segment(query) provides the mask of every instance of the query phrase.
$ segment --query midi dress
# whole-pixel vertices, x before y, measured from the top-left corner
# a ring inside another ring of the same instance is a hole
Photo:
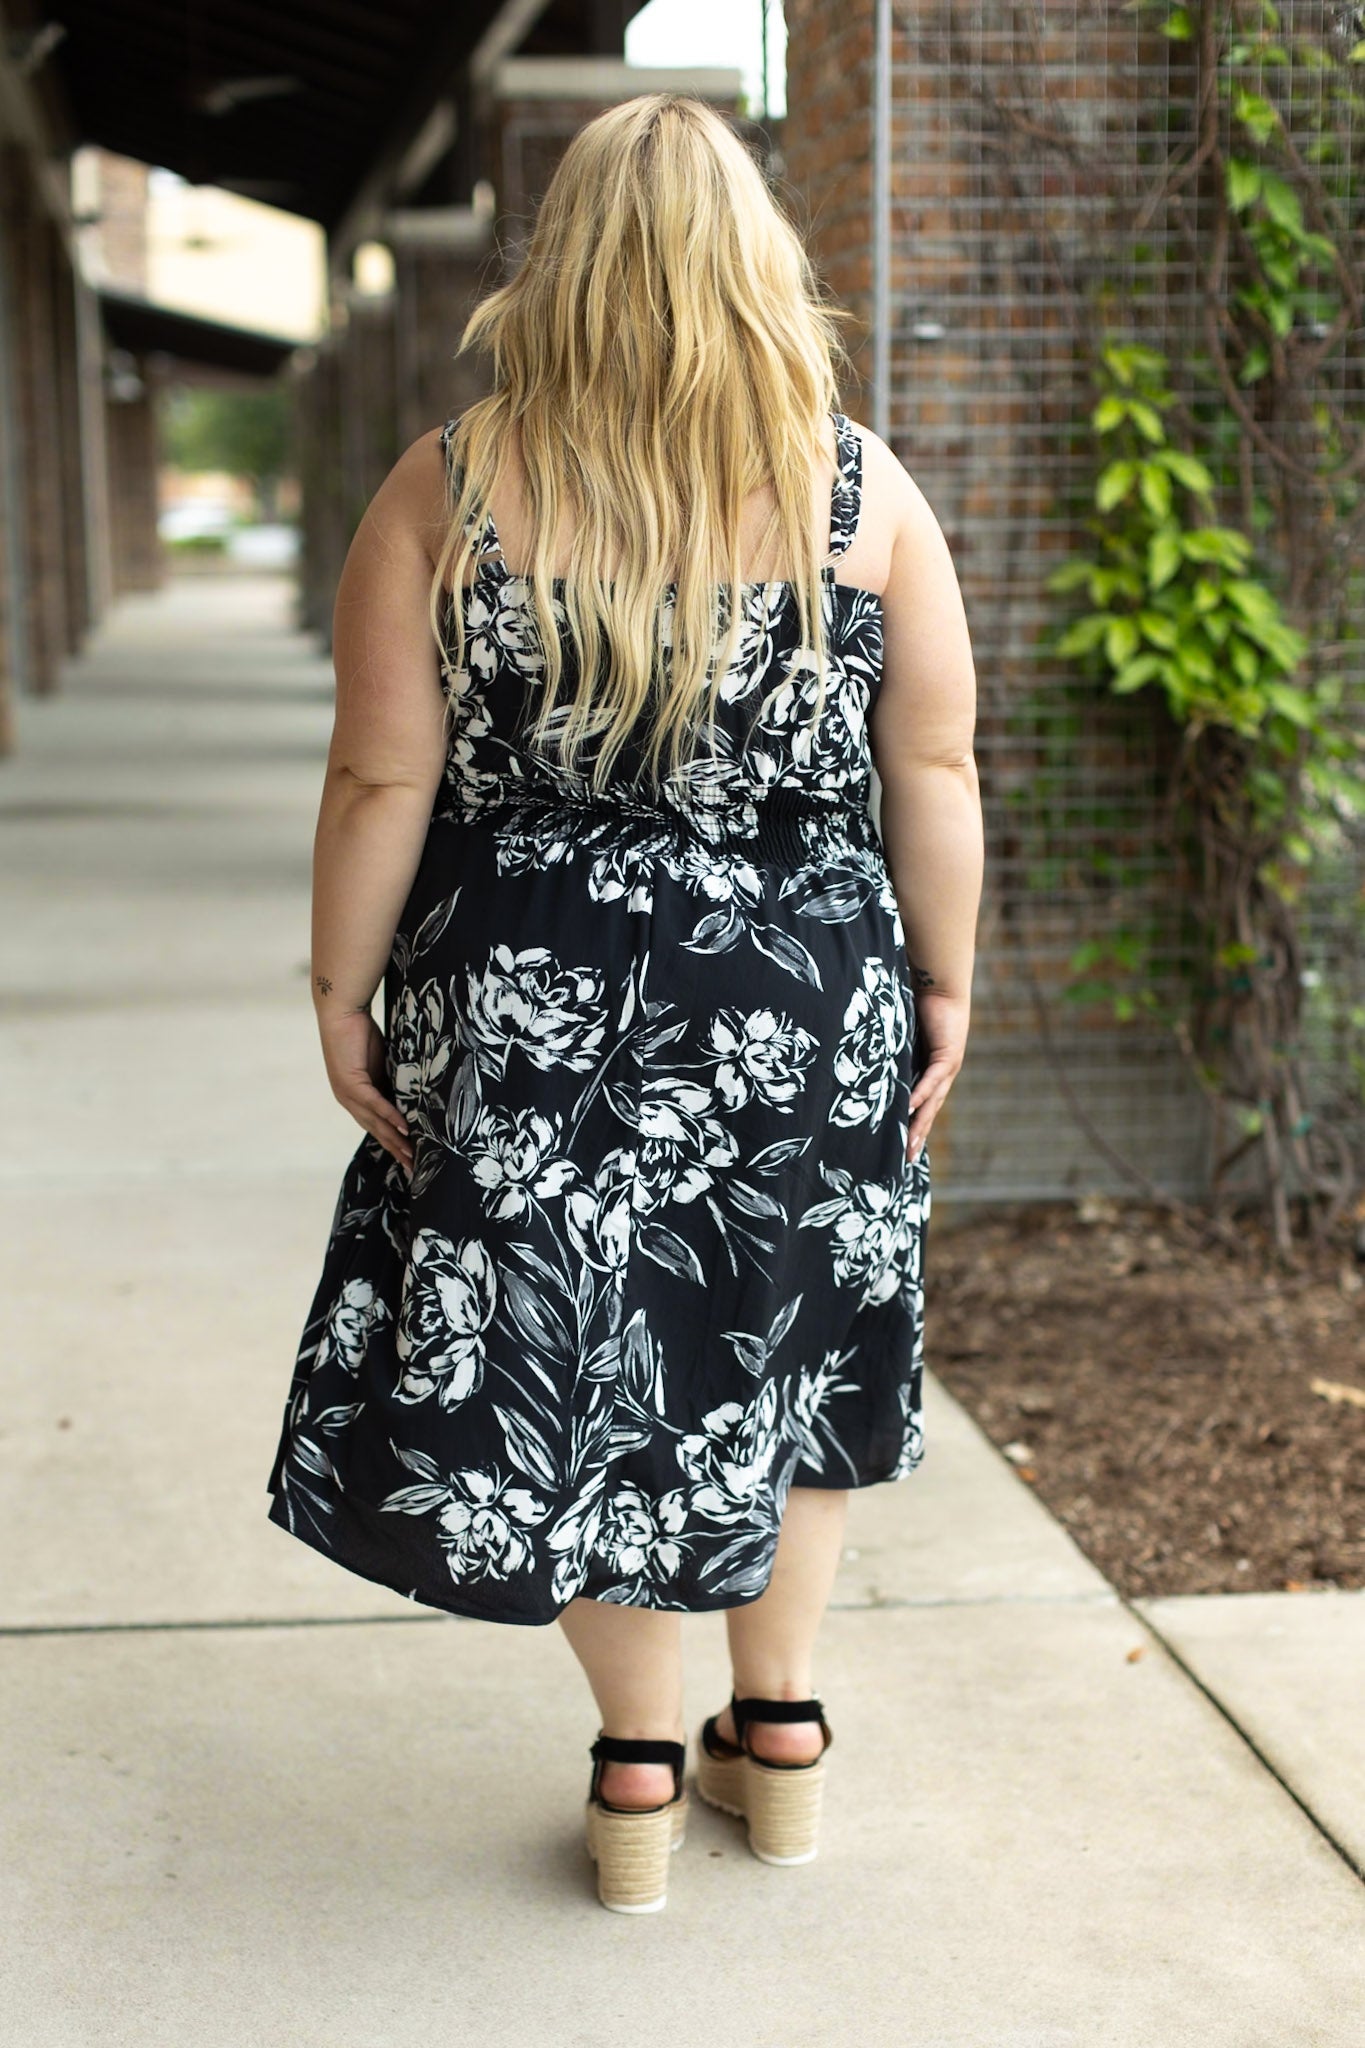
[[[350,1571],[449,1614],[544,1625],[575,1596],[665,1610],[703,1611],[755,1601],[767,1586],[789,1487],[854,1488],[908,1477],[922,1459],[923,1249],[931,1196],[928,1148],[908,1162],[909,1095],[922,1063],[915,998],[896,895],[872,811],[868,722],[882,676],[883,620],[879,595],[834,579],[862,508],[861,440],[846,415],[833,412],[838,458],[820,592],[829,662],[825,708],[811,735],[816,672],[790,582],[740,584],[741,631],[718,694],[716,743],[647,796],[627,786],[639,754],[626,747],[603,793],[526,745],[542,668],[527,582],[507,567],[490,514],[479,522],[463,667],[441,664],[453,711],[446,766],[382,983],[387,1082],[414,1139],[413,1176],[367,1132],[344,1172],[290,1384],[269,1490],[269,1519]],[[676,585],[662,591],[665,647]],[[561,594],[553,615],[573,661]]]

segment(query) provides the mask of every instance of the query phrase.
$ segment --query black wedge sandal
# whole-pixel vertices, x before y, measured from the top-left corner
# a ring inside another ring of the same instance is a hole
[[[688,1800],[684,1784],[685,1744],[665,1739],[613,1738],[600,1733],[590,1750],[594,1763],[586,1811],[586,1847],[597,1866],[599,1900],[611,1910],[627,1913],[653,1912],[665,1907],[670,1853],[683,1844]],[[603,1764],[608,1761],[631,1763],[669,1763],[673,1771],[675,1793],[670,1801],[652,1808],[629,1808],[610,1805],[599,1795]]]
[[[834,1738],[818,1699],[799,1701],[731,1697],[730,1707],[739,1744],[732,1744],[717,1733],[718,1714],[708,1717],[701,1728],[696,1782],[698,1794],[710,1804],[747,1821],[749,1847],[759,1860],[780,1865],[807,1863],[816,1857],[825,1771],[825,1754]],[[804,1764],[771,1761],[754,1756],[745,1733],[752,1721],[793,1722],[818,1720],[824,1739],[820,1755]]]

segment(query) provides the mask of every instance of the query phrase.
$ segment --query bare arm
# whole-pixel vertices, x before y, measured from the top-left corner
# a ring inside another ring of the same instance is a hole
[[[397,922],[417,872],[445,759],[444,710],[438,655],[428,624],[427,603],[433,564],[429,540],[441,517],[441,455],[434,432],[414,443],[399,459],[369,504],[352,541],[338,584],[334,610],[335,717],[313,846],[312,991],[332,1091],[353,1116],[410,1169],[411,1147],[403,1117],[382,1089],[384,1045],[370,1009],[391,952]]]
[[[984,866],[983,821],[973,744],[976,706],[975,671],[961,592],[945,538],[927,501],[885,444],[876,444],[881,462],[895,464],[889,479],[893,501],[900,506],[890,577],[883,596],[885,635],[884,673],[870,724],[871,748],[881,785],[880,827],[904,928],[919,1020],[928,1048],[928,1062],[911,1097],[910,1157],[916,1157],[963,1061],[969,1024],[976,927]]]

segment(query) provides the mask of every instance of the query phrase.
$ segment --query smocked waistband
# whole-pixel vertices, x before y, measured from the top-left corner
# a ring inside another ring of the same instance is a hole
[[[754,803],[752,827],[745,821],[731,823],[661,805],[635,804],[607,792],[589,798],[555,791],[524,791],[466,808],[450,803],[434,813],[433,821],[513,834],[565,836],[588,851],[626,845],[646,855],[691,852],[745,860],[756,866],[797,867],[848,852],[879,849],[880,842],[868,810],[853,805],[823,801],[801,792],[775,789]]]

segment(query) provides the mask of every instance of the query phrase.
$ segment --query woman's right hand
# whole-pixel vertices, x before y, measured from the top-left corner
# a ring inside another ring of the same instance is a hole
[[[927,1057],[910,1096],[911,1115],[907,1140],[907,1159],[913,1164],[919,1157],[935,1119],[964,1060],[970,1020],[970,997],[959,998],[932,988],[921,990],[914,998],[920,1047],[928,1047]]]
[[[387,1082],[385,1040],[369,1009],[342,1011],[326,1016],[317,1014],[325,1065],[334,1096],[349,1113],[412,1176],[415,1150],[405,1118],[380,1085]]]

